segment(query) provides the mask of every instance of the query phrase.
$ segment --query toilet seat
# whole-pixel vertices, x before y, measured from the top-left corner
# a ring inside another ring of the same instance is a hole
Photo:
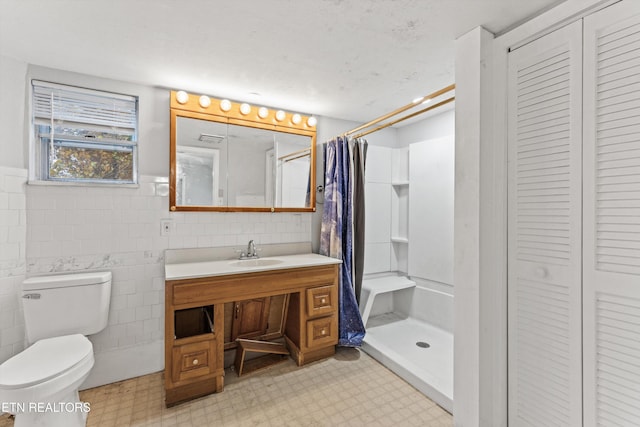
[[[69,335],[39,340],[28,348],[0,365],[0,388],[5,390],[26,388],[45,382],[70,370],[80,364],[84,364],[89,358],[93,363],[93,347],[90,341],[84,336],[80,334]]]

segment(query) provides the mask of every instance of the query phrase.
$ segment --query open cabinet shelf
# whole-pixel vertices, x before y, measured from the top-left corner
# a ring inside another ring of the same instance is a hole
[[[179,310],[176,310],[174,315],[175,337],[176,340],[202,335],[212,334],[214,331],[213,312],[213,305],[209,305],[205,306]]]
[[[409,239],[405,237],[391,237],[391,242],[394,243],[407,244],[409,243]]]
[[[391,258],[392,270],[406,272],[408,268],[407,260],[408,256],[409,230],[409,148],[406,147],[392,150],[391,209]]]

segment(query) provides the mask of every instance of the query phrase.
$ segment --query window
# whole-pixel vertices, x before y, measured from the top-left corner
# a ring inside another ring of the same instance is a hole
[[[135,97],[32,80],[33,94],[32,102],[34,146],[36,179],[46,181],[80,183],[137,184],[137,129],[138,103]]]

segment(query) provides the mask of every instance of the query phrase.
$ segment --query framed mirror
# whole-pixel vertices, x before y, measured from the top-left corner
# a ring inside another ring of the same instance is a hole
[[[204,103],[195,95],[179,96],[177,92],[171,92],[170,183],[170,211],[315,212],[315,123],[307,117],[240,104],[208,98],[210,104]]]

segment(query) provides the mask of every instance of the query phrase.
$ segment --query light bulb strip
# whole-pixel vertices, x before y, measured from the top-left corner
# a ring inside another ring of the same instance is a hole
[[[171,91],[170,98],[170,107],[177,109],[199,113],[209,114],[228,119],[235,119],[257,123],[264,125],[272,125],[294,129],[314,132],[318,120],[313,116],[307,116],[297,113],[284,112],[284,110],[272,109],[266,107],[244,103],[240,103],[199,94],[190,94],[183,91]]]

